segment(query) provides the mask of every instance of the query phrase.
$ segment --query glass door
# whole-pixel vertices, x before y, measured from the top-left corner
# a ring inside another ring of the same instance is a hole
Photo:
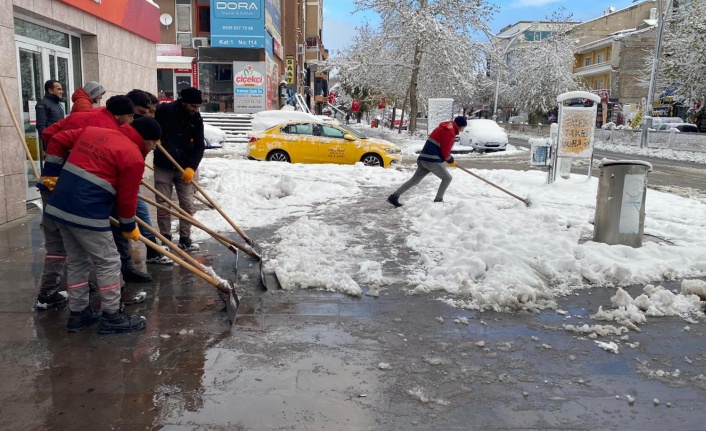
[[[175,83],[176,93],[175,98],[178,98],[178,96],[183,89],[188,88],[192,86],[192,78],[191,74],[185,75],[187,74],[175,74]]]
[[[36,114],[35,107],[38,101],[44,97],[44,81],[51,79],[59,81],[64,89],[64,100],[60,103],[66,114],[70,113],[70,98],[73,91],[73,78],[71,56],[70,52],[62,52],[46,46],[23,41],[16,41],[22,112],[22,124],[24,129],[25,141],[29,149],[34,164],[40,171],[44,156],[43,149],[36,130]],[[39,198],[39,193],[35,186],[37,181],[29,161],[26,161],[27,184],[26,197],[27,201]]]
[[[34,163],[38,170],[43,158],[41,145],[37,136],[35,106],[43,96],[43,84],[45,80],[43,70],[41,49],[37,47],[25,46],[18,44],[19,70],[22,113],[22,124],[26,143],[32,158],[32,162],[25,160],[25,167],[27,182],[27,200],[35,199],[39,196],[35,186],[37,181],[30,163]]]

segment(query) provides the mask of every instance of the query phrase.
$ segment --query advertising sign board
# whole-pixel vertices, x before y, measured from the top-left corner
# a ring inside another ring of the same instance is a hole
[[[287,56],[286,59],[286,79],[287,85],[291,85],[290,86],[295,84],[295,61],[293,56]]]
[[[211,0],[211,46],[216,47],[245,48],[265,48],[265,17],[263,0],[249,0],[245,1],[227,0]]]
[[[588,158],[592,157],[596,114],[595,106],[591,108],[579,107],[562,107],[559,129],[558,156],[569,158]]]
[[[266,109],[266,66],[265,62],[255,62],[233,61],[234,81],[234,113],[255,113]]]

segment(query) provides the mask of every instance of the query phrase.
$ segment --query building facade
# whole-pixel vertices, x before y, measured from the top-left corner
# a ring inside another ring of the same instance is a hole
[[[0,3],[0,37],[3,42],[0,48],[0,78],[10,106],[0,99],[0,224],[26,216],[26,201],[39,198],[35,187],[36,179],[26,153],[30,154],[36,169],[44,158],[36,134],[34,106],[44,95],[44,82],[50,79],[58,80],[64,89],[63,109],[68,113],[71,108],[71,94],[88,81],[98,81],[107,89],[105,98],[139,88],[153,92],[157,90],[154,76],[156,69],[156,44],[159,40],[159,8],[148,0],[127,0],[119,2],[72,0],[7,0]],[[13,116],[25,137],[21,139],[15,126]]]

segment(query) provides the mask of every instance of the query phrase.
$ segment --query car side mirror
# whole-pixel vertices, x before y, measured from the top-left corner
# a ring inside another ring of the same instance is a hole
[[[355,141],[355,137],[351,134],[346,134],[342,137],[346,140],[351,141]]]

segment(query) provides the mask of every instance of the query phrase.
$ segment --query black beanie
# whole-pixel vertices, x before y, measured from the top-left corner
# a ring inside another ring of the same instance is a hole
[[[149,108],[150,103],[150,99],[146,92],[142,90],[136,89],[132,90],[125,95],[132,101],[134,106],[139,106],[145,108]]]
[[[121,95],[116,95],[118,96],[113,96],[106,101],[106,107],[109,112],[114,115],[119,115],[134,114],[134,106],[131,100],[127,96]]]
[[[195,104],[199,105],[202,104],[202,92],[194,87],[187,87],[189,88],[182,89],[180,93],[180,97],[183,103]]]
[[[457,116],[454,120],[455,125],[460,128],[462,127],[466,127],[467,125],[467,121],[465,117],[463,116]]]
[[[132,122],[131,125],[145,140],[159,140],[161,137],[161,128],[159,124],[155,119],[147,117],[140,117]]]

